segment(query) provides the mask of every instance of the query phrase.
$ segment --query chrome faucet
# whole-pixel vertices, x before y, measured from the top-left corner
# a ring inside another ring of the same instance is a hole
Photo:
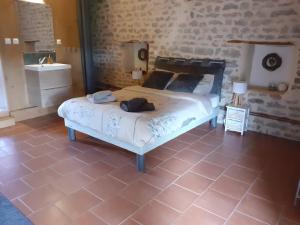
[[[48,57],[42,57],[44,58],[39,58],[38,61],[39,61],[39,65],[42,65],[45,61],[47,58]]]

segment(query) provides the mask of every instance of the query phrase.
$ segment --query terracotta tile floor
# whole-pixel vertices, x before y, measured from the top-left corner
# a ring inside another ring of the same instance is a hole
[[[300,225],[300,206],[296,208],[292,206],[297,178],[300,174],[300,143],[249,132],[243,137],[235,133],[224,133],[222,125],[213,131],[205,124],[160,147],[146,155],[147,172],[143,174],[136,172],[134,163],[135,155],[113,146],[91,138],[83,134],[78,134],[78,142],[68,142],[63,121],[55,115],[51,115],[19,123],[11,128],[0,129],[0,190],[26,215],[37,225],[115,225],[119,224],[126,225],[222,225]]]

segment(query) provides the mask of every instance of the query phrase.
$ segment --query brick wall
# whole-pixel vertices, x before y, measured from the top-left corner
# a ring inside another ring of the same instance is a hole
[[[221,106],[229,103],[232,96],[232,80],[238,77],[244,47],[240,45],[227,44],[226,40],[239,39],[261,41],[290,41],[296,44],[300,53],[300,0],[213,0],[207,1],[185,0],[106,0],[98,1],[94,0],[91,6],[92,21],[94,61],[98,69],[100,81],[122,87],[134,84],[130,74],[126,73],[123,68],[123,56],[121,43],[130,40],[137,40],[148,41],[150,45],[150,69],[156,56],[164,56],[194,58],[202,58],[207,57],[227,60],[227,65],[223,85]],[[245,97],[256,111],[278,116],[283,116],[300,121],[300,102],[299,98],[291,102],[281,96],[273,97],[265,93],[251,92]],[[300,126],[288,123],[275,121],[261,118],[251,117],[249,127],[253,130],[287,138],[300,140]],[[300,89],[300,59],[298,55],[298,66],[292,83],[293,89]],[[262,99],[264,102],[254,102],[257,98]],[[220,122],[225,112],[220,112]],[[278,108],[278,104],[283,107]]]

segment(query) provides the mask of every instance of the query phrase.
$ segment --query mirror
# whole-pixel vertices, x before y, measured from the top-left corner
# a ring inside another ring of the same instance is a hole
[[[42,4],[24,1],[18,0],[17,2],[18,18],[19,22],[21,39],[24,41],[25,52],[55,51],[55,44],[53,24],[53,18],[52,11],[51,7],[45,4]]]

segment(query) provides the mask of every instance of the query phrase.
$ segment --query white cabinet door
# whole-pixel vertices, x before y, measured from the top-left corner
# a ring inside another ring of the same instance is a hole
[[[72,94],[72,87],[70,86],[66,87],[56,88],[55,89],[41,90],[41,101],[42,107],[48,107],[61,104],[64,101],[71,98]]]
[[[242,121],[237,121],[229,119],[227,119],[226,122],[226,126],[227,130],[230,130],[239,132],[243,131],[243,125]]]
[[[70,86],[72,85],[71,70],[67,69],[64,70],[46,71],[44,71],[39,73],[40,89],[42,90],[55,88],[62,87]]]
[[[243,121],[244,119],[245,114],[245,110],[238,110],[230,108],[228,108],[227,111],[227,118],[230,119],[239,121]]]

